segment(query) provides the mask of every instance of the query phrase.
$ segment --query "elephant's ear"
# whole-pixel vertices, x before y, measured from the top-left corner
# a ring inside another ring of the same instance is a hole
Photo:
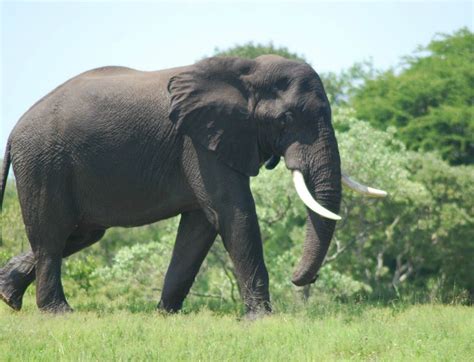
[[[240,76],[247,75],[252,71],[253,61],[236,58],[215,57],[207,59],[197,63],[189,69],[172,77],[169,82],[168,89],[171,95],[171,108],[169,116],[171,120],[182,134],[186,134],[195,142],[211,151],[215,152],[218,158],[234,169],[249,176],[254,176],[258,174],[259,164],[259,157],[257,139],[257,126],[250,116],[248,94]]]

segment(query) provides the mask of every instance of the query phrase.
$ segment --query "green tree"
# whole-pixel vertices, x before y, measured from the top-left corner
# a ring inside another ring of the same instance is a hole
[[[263,44],[254,44],[253,42],[249,42],[242,45],[238,45],[222,50],[224,49],[215,48],[214,53],[215,56],[232,56],[244,58],[253,59],[259,56],[267,54],[273,54],[281,56],[290,59],[296,60],[305,61],[305,58],[301,55],[291,52],[285,47],[275,47],[273,43]]]
[[[420,300],[438,298],[444,301],[452,301],[461,289],[470,295],[471,301],[474,296],[474,277],[470,271],[473,267],[474,253],[474,166],[451,166],[434,154],[409,151],[402,142],[396,139],[397,128],[390,127],[387,131],[376,130],[366,122],[358,120],[350,109],[335,109],[334,117],[343,165],[348,173],[365,182],[386,189],[390,196],[383,200],[371,200],[349,192],[344,192],[343,203],[344,221],[339,227],[332,248],[333,253],[340,252],[333,265],[338,271],[370,285],[379,296],[398,291],[419,293]]]
[[[453,165],[474,163],[474,34],[465,27],[450,35],[446,34],[439,35],[426,46],[420,48],[412,55],[404,58],[401,68],[397,70],[391,69],[378,75],[373,79],[367,79],[362,87],[355,89],[351,102],[357,113],[358,118],[367,120],[376,127],[383,129],[389,126],[396,126],[398,130],[397,136],[406,143],[410,150],[437,151]]]
[[[345,106],[349,105],[350,99],[351,97],[358,88],[363,87],[368,80],[375,78],[378,72],[374,67],[372,60],[368,60],[361,62],[357,62],[347,69],[343,69],[339,73],[333,72],[325,72],[320,75],[332,106]]]

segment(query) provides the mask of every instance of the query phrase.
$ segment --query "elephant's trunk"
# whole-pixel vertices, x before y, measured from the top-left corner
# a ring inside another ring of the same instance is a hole
[[[308,212],[306,230],[306,237],[303,250],[303,255],[292,277],[292,281],[295,285],[302,286],[314,282],[318,271],[324,261],[336,224],[335,217],[329,218],[331,214],[339,211],[341,196],[341,178],[340,161],[337,143],[332,127],[321,132],[316,143],[312,145],[296,145],[288,149],[285,155],[285,161],[289,169],[298,170],[302,173],[306,186],[315,202],[329,213],[314,212],[315,209],[306,203],[312,209],[307,208]]]
[[[303,286],[312,283],[316,280],[318,272],[325,258],[334,230],[336,221],[328,219],[324,219],[313,212],[308,213],[306,227],[306,237],[303,250],[303,255],[299,263],[292,276],[292,282],[298,286]]]

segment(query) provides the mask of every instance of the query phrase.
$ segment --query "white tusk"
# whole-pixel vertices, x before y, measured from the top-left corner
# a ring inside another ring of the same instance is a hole
[[[385,197],[387,196],[387,192],[385,191],[369,187],[361,184],[352,179],[343,172],[341,172],[342,178],[342,183],[351,189],[355,191],[369,196],[376,197]]]
[[[293,177],[294,185],[298,195],[307,207],[316,213],[326,218],[334,220],[341,220],[341,217],[328,210],[318,203],[312,196],[307,187],[305,183],[303,174],[297,170],[292,171]]]

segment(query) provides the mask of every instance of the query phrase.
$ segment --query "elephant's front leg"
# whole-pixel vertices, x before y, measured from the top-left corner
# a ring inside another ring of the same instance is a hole
[[[188,182],[207,218],[221,236],[233,263],[241,294],[248,313],[253,314],[270,312],[269,283],[268,273],[264,262],[262,242],[256,212],[255,203],[251,191],[249,177],[236,171],[218,160],[212,152],[203,151],[193,145],[189,140],[185,140],[185,152],[183,156],[184,168]]]
[[[225,209],[220,213],[219,230],[227,250],[233,262],[241,293],[246,309],[247,314],[258,314],[271,312],[271,308],[269,294],[269,282],[268,273],[264,262],[262,242],[254,202],[249,189],[247,194],[241,196],[240,200],[235,200],[235,203],[226,205]]]
[[[216,230],[207,219],[204,213],[200,210],[190,212],[186,212],[181,215],[180,223],[170,265],[166,274],[161,300],[158,307],[168,312],[175,312],[181,309],[183,302],[189,291],[193,283],[203,261],[214,241],[217,234]]]

